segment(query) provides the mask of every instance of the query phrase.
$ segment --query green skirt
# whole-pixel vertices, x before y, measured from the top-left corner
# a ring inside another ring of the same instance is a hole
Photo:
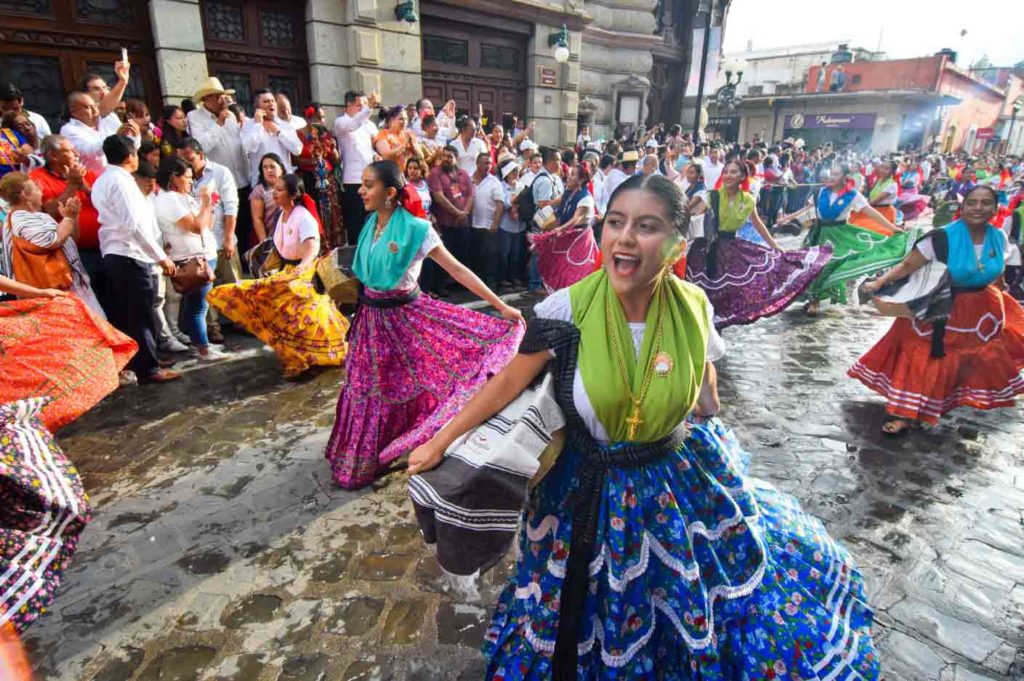
[[[835,303],[847,303],[847,282],[893,267],[903,260],[916,239],[916,231],[898,233],[889,237],[846,223],[820,225],[812,228],[803,247],[831,245],[833,250],[832,257],[806,291],[811,300],[829,300]]]

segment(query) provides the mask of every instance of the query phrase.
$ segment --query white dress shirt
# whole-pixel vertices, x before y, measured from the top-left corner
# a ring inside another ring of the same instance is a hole
[[[43,137],[52,134],[51,128],[45,118],[41,115],[35,112],[23,110],[32,122],[36,129],[37,133],[37,138],[41,141]]]
[[[301,154],[303,145],[293,128],[279,118],[275,118],[273,122],[279,127],[278,133],[274,134],[267,132],[263,125],[256,123],[255,119],[247,119],[242,127],[241,134],[242,145],[249,158],[249,174],[250,186],[254,185],[259,177],[259,164],[262,157],[268,153],[275,153],[281,158],[286,173],[292,173],[294,169],[291,156]]]
[[[360,184],[363,171],[374,159],[373,140],[378,132],[377,126],[369,120],[371,112],[369,106],[364,108],[354,116],[344,113],[336,119],[334,125],[334,132],[338,141],[340,154],[343,165],[343,184]]]
[[[475,190],[474,201],[471,219],[471,227],[478,229],[490,229],[497,211],[497,203],[503,202],[504,194],[501,181],[494,175],[487,174],[479,184],[475,183]]]
[[[201,189],[206,186],[210,186],[213,192],[218,198],[215,205],[213,216],[212,234],[215,238],[217,251],[225,248],[224,219],[227,215],[237,217],[239,209],[238,191],[233,175],[227,167],[207,159],[206,164],[201,177],[193,183],[192,197],[198,199]],[[237,234],[233,240],[233,245],[237,244]]]
[[[293,130],[298,131],[302,130],[303,128],[307,127],[308,123],[304,118],[293,114],[289,120],[284,123],[293,129]]]
[[[242,145],[241,127],[233,115],[227,117],[223,125],[219,125],[217,117],[201,106],[187,114],[190,133],[202,145],[206,158],[231,170],[237,187],[245,187],[250,185],[250,170],[249,163]]]
[[[115,114],[113,123],[109,117],[99,119],[97,128],[90,127],[78,119],[71,119],[61,127],[60,134],[70,141],[77,151],[83,164],[90,170],[101,175],[108,165],[102,147],[106,137],[116,134],[121,125]],[[140,144],[140,140],[133,137],[137,149]]]
[[[99,234],[100,250],[103,255],[113,254],[131,258],[147,264],[153,264],[165,260],[167,256],[161,245],[162,238],[152,204],[142,192],[131,174],[119,166],[110,166],[97,180],[92,187],[91,200],[98,213],[100,225]]]
[[[468,145],[464,145],[461,137],[455,137],[449,144],[457,150],[457,163],[458,167],[471,175],[476,171],[476,161],[478,156],[483,153],[489,153],[489,148],[485,142],[477,137],[472,137]]]

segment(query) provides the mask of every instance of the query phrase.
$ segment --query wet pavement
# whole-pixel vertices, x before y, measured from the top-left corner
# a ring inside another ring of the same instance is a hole
[[[250,342],[236,360],[189,371],[178,384],[124,388],[58,436],[82,472],[96,510],[53,608],[25,637],[39,680],[98,681],[334,681],[483,679],[478,647],[507,563],[486,576],[480,600],[469,603],[447,591],[433,559],[418,536],[402,473],[386,476],[371,489],[353,493],[334,488],[323,456],[343,372],[328,370],[306,384],[284,383],[273,355]],[[730,355],[719,364],[724,417],[753,455],[752,473],[795,495],[850,548],[864,573],[877,618],[875,632],[887,679],[933,681],[1024,678],[1024,409],[980,413],[962,409],[938,426],[892,442],[878,432],[884,418],[881,400],[844,374],[850,363],[883,333],[889,322],[855,308],[831,308],[815,321],[795,309],[751,326],[726,330]]]

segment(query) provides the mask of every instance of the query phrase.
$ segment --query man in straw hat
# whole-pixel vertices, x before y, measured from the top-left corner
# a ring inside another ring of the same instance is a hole
[[[228,108],[229,102],[228,97],[234,94],[234,89],[225,89],[219,79],[211,76],[205,79],[192,96],[197,108],[187,115],[191,135],[200,142],[206,158],[229,169],[237,187],[239,207],[235,232],[238,242],[238,248],[243,252],[249,248],[252,223],[248,198],[250,191],[249,162],[242,146],[241,127]]]

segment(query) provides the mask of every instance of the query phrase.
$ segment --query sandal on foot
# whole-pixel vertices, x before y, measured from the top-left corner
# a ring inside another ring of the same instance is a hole
[[[907,435],[914,426],[914,422],[908,419],[900,418],[890,418],[882,427],[882,431],[885,436],[892,438],[901,437]]]

